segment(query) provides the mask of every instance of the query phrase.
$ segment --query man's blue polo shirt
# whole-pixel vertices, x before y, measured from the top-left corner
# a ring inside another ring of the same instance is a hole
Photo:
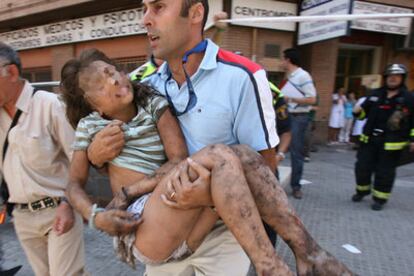
[[[190,155],[208,145],[220,143],[229,145],[236,144],[246,144],[258,151],[275,147],[279,141],[276,131],[275,113],[272,104],[272,97],[265,71],[259,66],[246,58],[221,49],[209,39],[205,55],[197,71],[191,78],[197,99],[196,106],[184,114],[178,117]],[[166,95],[167,90],[175,107],[179,111],[184,111],[190,98],[186,82],[180,88],[174,79],[169,78],[171,74],[166,61],[159,69],[157,73],[152,75],[143,81],[158,90],[162,95]]]

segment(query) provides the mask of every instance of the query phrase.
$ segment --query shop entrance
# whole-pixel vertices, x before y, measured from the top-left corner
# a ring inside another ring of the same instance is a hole
[[[366,86],[371,86],[373,85],[367,84],[367,78],[370,78],[376,81],[378,76],[372,74],[376,71],[378,56],[380,49],[376,47],[372,47],[359,45],[354,45],[350,46],[346,45],[339,48],[337,66],[335,86],[336,90],[342,87],[344,87],[346,91],[351,91],[357,94],[358,97],[363,95]],[[373,87],[366,87],[371,88]]]

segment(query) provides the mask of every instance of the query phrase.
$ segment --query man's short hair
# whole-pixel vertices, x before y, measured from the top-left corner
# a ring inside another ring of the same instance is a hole
[[[202,3],[202,4],[204,7],[204,13],[203,17],[202,28],[201,32],[203,33],[208,17],[209,11],[209,7],[208,0],[182,0],[182,6],[180,15],[183,17],[188,17],[189,13],[189,9],[195,4],[198,3]]]
[[[9,64],[15,64],[18,69],[20,76],[22,72],[22,68],[20,59],[18,54],[17,51],[8,45],[4,43],[0,42],[0,60],[4,60]]]
[[[291,63],[297,66],[300,66],[300,56],[299,51],[295,48],[290,48],[283,51],[285,60],[286,59],[289,59]]]

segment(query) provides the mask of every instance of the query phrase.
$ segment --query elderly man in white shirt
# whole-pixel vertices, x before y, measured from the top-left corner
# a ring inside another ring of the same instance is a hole
[[[64,106],[55,94],[44,91],[37,91],[26,81],[21,78],[21,64],[17,52],[4,43],[0,43],[0,149],[3,154],[0,170],[9,191],[8,203],[14,203],[14,225],[19,240],[25,252],[34,272],[37,276],[52,275],[85,275],[83,231],[83,224],[80,216],[74,213],[71,207],[64,198],[65,191],[68,180],[69,164],[72,153],[70,147],[74,138],[74,131],[66,119]]]

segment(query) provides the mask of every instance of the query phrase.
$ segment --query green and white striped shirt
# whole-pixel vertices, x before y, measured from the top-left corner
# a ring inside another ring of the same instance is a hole
[[[159,119],[168,106],[166,99],[160,96],[153,96],[148,101],[146,108],[138,107],[137,115],[128,123],[124,123],[121,127],[124,132],[125,140],[125,145],[119,156],[109,162],[114,165],[146,174],[151,174],[162,165],[166,162],[166,157],[163,145],[157,129],[157,123]],[[98,112],[93,112],[86,117],[80,120],[77,126],[75,141],[73,145],[73,150],[87,150],[95,134],[97,133],[112,121],[101,117]]]

